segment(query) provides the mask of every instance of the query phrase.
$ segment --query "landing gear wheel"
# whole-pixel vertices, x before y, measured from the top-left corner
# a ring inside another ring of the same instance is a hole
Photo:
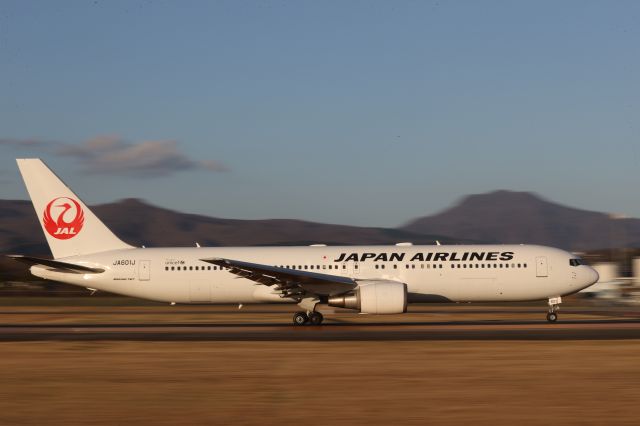
[[[554,312],[549,312],[547,315],[547,321],[552,322],[552,323],[557,321],[558,317],[558,315]]]
[[[302,325],[306,324],[309,320],[309,318],[305,312],[296,312],[293,317],[293,321],[294,325]]]
[[[321,313],[317,312],[311,312],[308,317],[310,324],[315,325],[320,325],[323,321],[323,316]]]

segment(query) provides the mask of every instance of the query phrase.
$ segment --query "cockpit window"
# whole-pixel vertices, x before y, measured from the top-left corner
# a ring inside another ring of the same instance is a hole
[[[582,265],[586,265],[586,262],[582,259],[579,258],[575,259],[571,259],[569,260],[570,266],[576,267],[577,266]]]

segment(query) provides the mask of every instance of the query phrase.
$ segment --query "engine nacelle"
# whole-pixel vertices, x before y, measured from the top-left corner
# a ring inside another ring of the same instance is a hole
[[[374,314],[392,314],[405,313],[407,310],[407,285],[403,283],[392,281],[358,281],[359,286],[353,291],[342,295],[330,297],[328,301],[329,306],[345,308],[358,310],[363,313]]]

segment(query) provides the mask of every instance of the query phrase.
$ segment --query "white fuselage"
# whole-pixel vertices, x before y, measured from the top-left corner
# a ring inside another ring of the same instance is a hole
[[[38,266],[31,267],[32,273],[40,277],[86,287],[150,300],[180,303],[233,303],[294,302],[290,299],[282,299],[274,289],[237,276],[201,259],[218,257],[332,275],[346,276],[359,280],[381,279],[407,283],[409,302],[471,302],[540,300],[574,293],[596,282],[598,278],[597,272],[585,265],[572,266],[569,260],[576,257],[565,251],[549,247],[529,245],[452,245],[448,246],[358,246],[203,248],[133,248],[58,259],[74,264],[106,269],[103,273],[80,274],[56,271]]]

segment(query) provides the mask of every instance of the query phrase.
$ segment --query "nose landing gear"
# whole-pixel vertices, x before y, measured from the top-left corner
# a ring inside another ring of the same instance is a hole
[[[559,310],[559,306],[562,302],[562,301],[561,297],[556,297],[554,298],[549,298],[548,300],[549,310],[546,317],[548,322],[552,323],[556,322],[558,318],[558,314],[555,312]]]

